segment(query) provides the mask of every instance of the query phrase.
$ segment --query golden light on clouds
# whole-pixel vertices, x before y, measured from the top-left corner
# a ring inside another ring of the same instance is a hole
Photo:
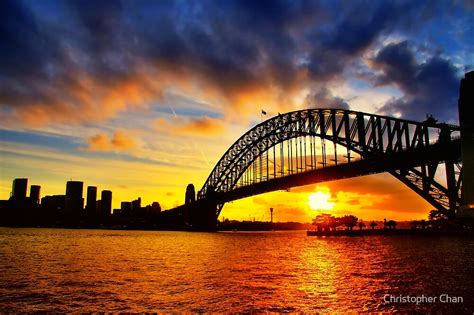
[[[323,191],[316,191],[318,192],[313,193],[308,196],[308,203],[309,207],[313,210],[331,210],[335,207],[335,203],[330,201],[331,199],[331,195],[329,192]]]
[[[108,134],[100,133],[95,135],[88,139],[88,146],[86,150],[93,151],[120,151],[132,149],[136,147],[136,144],[134,139],[124,131],[118,130],[114,132],[113,136],[109,138]]]

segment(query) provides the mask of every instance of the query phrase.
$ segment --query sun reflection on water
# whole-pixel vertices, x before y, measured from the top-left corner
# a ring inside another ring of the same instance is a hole
[[[106,231],[30,229],[0,229],[0,310],[10,312],[27,311],[90,312],[94,311],[227,312],[288,312],[293,311],[310,312],[328,311],[333,312],[364,311],[430,311],[434,305],[421,305],[415,309],[408,305],[383,304],[384,294],[425,294],[438,295],[442,293],[465,296],[464,305],[454,305],[460,313],[474,307],[471,295],[474,276],[466,266],[474,265],[473,243],[468,239],[449,239],[443,240],[400,237],[331,237],[325,238],[307,237],[303,232],[194,233],[174,232]],[[437,310],[452,310],[452,305],[435,305]]]

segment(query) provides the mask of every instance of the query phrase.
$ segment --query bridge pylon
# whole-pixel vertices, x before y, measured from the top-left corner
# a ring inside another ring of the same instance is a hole
[[[189,226],[191,230],[198,231],[217,231],[217,219],[219,210],[219,206],[215,196],[215,192],[212,188],[211,190],[207,192],[207,198],[190,202],[185,205],[185,224]]]
[[[459,214],[463,216],[474,216],[474,70],[465,74],[465,78],[461,80],[460,91],[460,96],[458,104],[459,112],[459,118],[461,134],[461,156],[463,164],[462,178],[461,203],[459,211]]]
[[[197,201],[191,204],[187,205],[189,213],[189,221],[187,222],[190,229],[194,231],[206,231],[211,232],[217,230],[217,222],[218,204],[210,199],[207,199],[202,201]]]

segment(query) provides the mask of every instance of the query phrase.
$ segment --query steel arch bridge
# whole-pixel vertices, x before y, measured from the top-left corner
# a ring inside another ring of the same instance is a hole
[[[267,192],[320,182],[384,172],[388,172],[425,199],[437,209],[453,215],[459,206],[461,199],[461,174],[462,170],[461,143],[458,126],[438,123],[432,118],[419,122],[343,109],[306,109],[277,115],[259,124],[244,134],[228,149],[215,166],[202,188],[198,193],[194,206],[207,220],[217,220],[223,205],[227,202]]]

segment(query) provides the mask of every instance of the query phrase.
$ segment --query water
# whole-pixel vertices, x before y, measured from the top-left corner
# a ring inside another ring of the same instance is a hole
[[[326,238],[307,237],[304,232],[200,233],[146,231],[132,231],[0,228],[0,312],[32,311],[82,312],[97,311],[189,311],[193,312],[326,311],[334,312],[357,311],[447,311],[472,313],[474,309],[474,240],[467,238],[443,238],[404,236],[339,237]],[[438,297],[442,294],[463,298],[463,303],[431,303],[417,304],[383,303],[385,294]]]

